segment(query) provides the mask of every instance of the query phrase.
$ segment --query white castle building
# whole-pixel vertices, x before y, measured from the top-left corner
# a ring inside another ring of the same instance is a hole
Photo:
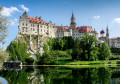
[[[42,37],[49,37],[56,38],[60,38],[60,39],[65,36],[72,36],[75,41],[76,38],[81,39],[81,36],[83,36],[85,32],[89,34],[89,35],[93,35],[95,36],[97,40],[99,40],[100,43],[106,41],[104,42],[108,43],[109,46],[113,47],[120,48],[120,38],[109,38],[109,32],[108,27],[107,25],[106,32],[106,37],[105,34],[104,30],[100,31],[100,37],[98,37],[98,34],[96,30],[95,32],[95,28],[93,31],[93,28],[89,26],[83,26],[77,27],[76,21],[73,12],[72,15],[70,25],[71,26],[58,26],[54,24],[50,21],[48,22],[44,21],[41,17],[37,18],[39,17],[29,17],[25,11],[21,17],[20,15],[19,26],[19,34],[26,35],[24,34],[30,35],[31,38],[31,35],[35,35],[38,36],[37,45],[38,45],[37,48],[39,48],[40,53],[41,53],[45,52],[43,50],[43,46],[44,42],[40,41],[42,40]],[[32,42],[30,37],[30,47],[32,50]],[[33,49],[34,51],[34,48]]]
[[[19,26],[19,33],[23,34],[34,35],[38,35],[50,37],[55,38],[62,38],[64,36],[72,36],[74,39],[75,41],[76,38],[81,39],[81,36],[84,35],[85,32],[89,34],[90,35],[94,35],[98,40],[98,34],[94,29],[93,31],[92,27],[88,26],[84,26],[76,27],[76,22],[73,12],[72,14],[70,26],[57,26],[50,21],[48,23],[44,21],[41,17],[37,18],[39,17],[29,17],[25,11],[22,16],[22,18],[20,15]]]

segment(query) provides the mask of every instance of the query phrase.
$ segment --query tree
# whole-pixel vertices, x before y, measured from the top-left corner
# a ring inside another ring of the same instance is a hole
[[[2,16],[1,11],[2,11],[2,7],[0,7],[0,65],[5,61],[7,61],[9,57],[8,55],[9,54],[4,51],[3,50],[1,47],[1,45],[5,43],[5,39],[8,34],[8,26],[9,22],[7,17]]]
[[[85,58],[83,59],[85,60],[90,60],[88,61],[97,59],[97,40],[94,35],[88,35],[86,32],[83,37],[82,35],[82,37],[80,41],[80,47],[82,50],[83,51],[81,55],[81,59]],[[93,52],[94,52],[94,53],[93,54]],[[93,55],[94,54],[96,55]],[[82,58],[82,56],[83,56],[83,57]],[[94,56],[96,57],[93,57]]]
[[[105,42],[101,43],[101,45],[99,49],[99,60],[105,60],[109,59],[109,58],[111,54],[110,47],[106,44],[108,43]]]
[[[1,6],[0,9],[0,43],[4,44],[5,42],[5,38],[8,34],[8,26],[9,22],[7,17],[2,16],[1,12],[3,8]]]
[[[72,55],[72,59],[75,60],[75,59],[78,60],[80,59],[81,51],[80,47],[80,43],[79,39],[76,39],[74,43]]]
[[[10,56],[10,60],[16,61],[18,59],[20,61],[25,62],[25,59],[29,57],[30,55],[31,54],[27,53],[27,45],[25,43],[21,43],[18,39],[18,41],[15,41],[11,42],[9,46],[7,48],[8,53],[9,51]]]

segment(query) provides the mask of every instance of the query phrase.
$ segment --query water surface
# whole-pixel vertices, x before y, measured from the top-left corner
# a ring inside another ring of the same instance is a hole
[[[4,67],[4,69],[0,71],[0,77],[4,78],[8,83],[9,84],[120,84],[120,67],[99,67],[89,68],[91,67],[87,68],[70,68],[66,66],[64,67],[59,66],[57,67],[58,66],[51,67],[53,66],[48,67],[50,66],[45,67],[41,66],[43,67],[24,67],[21,69],[18,68],[16,69],[7,68],[7,71]]]

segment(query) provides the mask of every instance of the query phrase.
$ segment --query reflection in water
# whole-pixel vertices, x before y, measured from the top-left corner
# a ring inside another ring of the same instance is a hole
[[[19,70],[4,70],[0,71],[0,76],[4,78],[8,81],[9,84],[120,84],[120,73],[119,68],[75,68],[59,67],[40,67],[36,68],[30,67],[27,67],[23,68],[24,69],[17,71]]]

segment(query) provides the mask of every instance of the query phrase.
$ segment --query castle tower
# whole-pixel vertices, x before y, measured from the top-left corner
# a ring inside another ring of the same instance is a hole
[[[109,47],[109,30],[107,25],[106,32],[106,44],[107,42]]]
[[[72,13],[71,21],[70,25],[72,29],[75,29],[76,27],[76,23],[75,18],[73,12]]]
[[[100,37],[105,37],[105,33],[103,29],[100,31]]]

